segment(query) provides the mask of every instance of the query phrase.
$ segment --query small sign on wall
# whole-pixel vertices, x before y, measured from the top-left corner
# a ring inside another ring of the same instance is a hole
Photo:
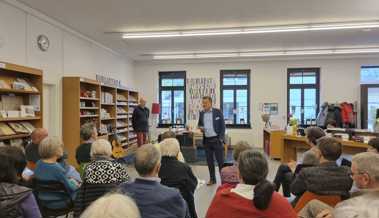
[[[265,114],[276,115],[278,115],[278,103],[264,103],[263,102],[262,107],[261,111]]]

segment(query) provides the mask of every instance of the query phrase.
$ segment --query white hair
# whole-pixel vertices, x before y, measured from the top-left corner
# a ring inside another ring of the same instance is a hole
[[[119,193],[112,193],[104,196],[98,199],[91,204],[83,213],[80,218],[141,218],[140,213],[134,201],[129,197],[123,194]]]
[[[90,155],[91,157],[98,156],[106,156],[110,157],[112,154],[112,147],[109,141],[104,139],[99,139],[92,143],[91,148]]]
[[[352,160],[355,164],[357,166],[357,170],[360,172],[366,172],[371,178],[375,179],[376,182],[379,182],[379,156],[377,153],[367,152],[362,152],[364,153],[359,153],[353,156]]]
[[[160,142],[160,146],[161,154],[163,156],[176,157],[180,151],[180,146],[179,141],[175,138],[168,138]]]

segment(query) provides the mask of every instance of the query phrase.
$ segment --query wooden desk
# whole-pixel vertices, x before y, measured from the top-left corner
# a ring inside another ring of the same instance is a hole
[[[297,152],[301,150],[306,150],[310,148],[310,146],[307,142],[306,138],[301,136],[284,135],[283,138],[283,150],[281,160],[284,164],[292,160],[296,161],[297,157]],[[351,141],[342,141],[341,139],[342,147],[342,153],[347,154],[354,154],[367,151],[368,145],[364,143],[362,143]]]

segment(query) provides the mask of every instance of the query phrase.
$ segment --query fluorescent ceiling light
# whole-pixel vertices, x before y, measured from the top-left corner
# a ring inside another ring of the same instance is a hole
[[[367,47],[365,48],[350,48],[328,49],[319,49],[297,50],[290,50],[268,51],[259,51],[237,52],[228,52],[222,53],[218,52],[210,53],[212,52],[206,53],[187,53],[165,54],[159,54],[149,55],[155,60],[185,59],[190,59],[213,58],[225,58],[248,57],[264,57],[287,56],[313,55],[322,55],[345,54],[360,54],[379,53],[379,47]]]
[[[207,36],[228,35],[250,34],[271,33],[288,32],[311,31],[333,30],[356,29],[379,28],[379,21],[369,21],[367,22],[356,22],[334,23],[308,24],[293,25],[281,26],[271,26],[249,27],[232,28],[216,29],[209,29],[187,30],[166,31],[136,32],[129,32],[123,33],[123,39],[148,38],[175,37]]]

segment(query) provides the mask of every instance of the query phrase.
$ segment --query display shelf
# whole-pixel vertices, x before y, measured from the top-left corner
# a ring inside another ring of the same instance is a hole
[[[0,136],[0,142],[1,140],[16,139],[21,138],[25,138],[30,136],[30,134],[13,134],[15,135],[4,136]]]
[[[35,120],[39,120],[42,118],[38,116],[39,117],[26,117],[10,118],[0,118],[0,122],[16,121],[24,121]]]

